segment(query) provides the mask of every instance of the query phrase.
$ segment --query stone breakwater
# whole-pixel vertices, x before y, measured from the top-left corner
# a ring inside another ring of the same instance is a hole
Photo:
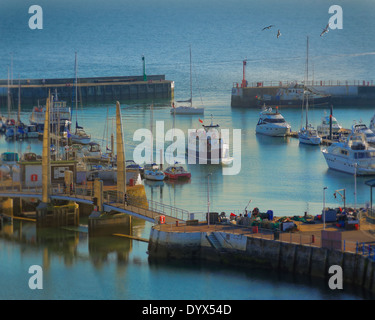
[[[344,283],[358,286],[375,293],[375,262],[366,257],[359,254],[344,252],[323,248],[251,237],[223,232],[174,232],[162,231],[156,226],[151,229],[148,251],[150,259],[160,259],[173,260],[177,259],[214,261],[229,264],[246,266],[255,264],[261,267],[314,277],[328,278],[332,275],[327,272],[330,266],[337,265],[342,267]],[[216,246],[210,239],[213,235],[217,241]]]

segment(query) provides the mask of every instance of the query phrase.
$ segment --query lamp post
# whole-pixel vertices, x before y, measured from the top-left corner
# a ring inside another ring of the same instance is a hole
[[[355,202],[354,209],[355,213],[357,210],[357,168],[358,164],[356,163],[354,163],[354,193]],[[358,225],[360,225],[360,218],[358,215],[358,221],[359,221]]]
[[[325,205],[325,192],[327,188],[328,190],[328,187],[324,187],[323,190],[323,230],[325,230],[325,212],[326,214]]]
[[[209,227],[210,224],[210,205],[209,188],[209,178],[211,174],[211,173],[207,175],[207,205],[208,209],[207,216],[207,221]]]
[[[355,208],[354,208],[356,211],[357,203],[357,168],[358,164],[356,162],[354,165],[354,190],[355,204]]]

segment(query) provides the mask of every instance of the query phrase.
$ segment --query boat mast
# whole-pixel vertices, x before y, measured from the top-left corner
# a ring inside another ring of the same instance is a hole
[[[20,80],[19,78],[19,83],[18,98],[18,117],[17,117],[18,119],[17,120],[19,125],[21,122],[20,118],[21,108],[21,87]]]
[[[150,106],[150,110],[151,112],[150,117],[150,121],[151,137],[150,154],[150,162],[152,165],[153,161],[153,101],[152,104]]]
[[[305,95],[305,90],[307,89],[308,79],[308,74],[309,70],[308,69],[309,51],[309,38],[307,35],[307,43],[306,60],[306,80],[305,84],[304,93]],[[308,123],[308,103],[309,97],[307,94],[306,101],[306,129],[307,131]]]
[[[191,44],[190,46],[190,97],[191,95],[190,100],[191,106],[193,105],[192,102],[192,61],[191,48]]]
[[[10,78],[9,71],[9,66],[8,68],[8,79],[7,83],[8,87],[7,94],[7,99],[8,115],[8,119],[10,119],[10,91],[9,76]]]
[[[75,52],[75,97],[76,113],[76,132],[77,134],[78,118],[78,98],[77,93],[78,95],[77,80],[77,52]]]

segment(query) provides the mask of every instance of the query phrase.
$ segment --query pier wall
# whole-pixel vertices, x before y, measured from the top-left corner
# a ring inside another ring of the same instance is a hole
[[[165,75],[149,75],[147,81],[143,81],[143,77],[137,76],[122,77],[80,78],[78,82],[78,100],[83,103],[89,102],[122,101],[146,99],[172,99],[174,95],[174,82],[165,79]],[[75,98],[74,93],[74,79],[69,78],[65,79],[37,79],[21,80],[19,85],[17,80],[9,88],[13,106],[18,106],[18,92],[20,86],[21,105],[30,104],[37,105],[39,99],[41,105],[44,105],[49,92],[53,93],[57,92],[59,99],[67,101],[69,103]],[[0,80],[0,107],[7,107],[7,92],[8,88],[6,80]]]
[[[360,106],[362,105],[369,106],[375,103],[375,85],[323,85],[321,86],[313,86],[312,88],[316,91],[322,94],[331,94],[331,103],[335,106]],[[258,87],[247,87],[243,88],[239,87],[233,87],[231,95],[231,107],[250,108],[260,108],[258,98],[264,95],[269,95],[274,96],[281,87],[279,86],[260,86]]]
[[[269,269],[273,269],[291,273],[327,279],[331,276],[328,272],[330,266],[337,265],[342,266],[344,283],[358,286],[375,293],[375,262],[363,256],[352,253],[332,250],[323,248],[283,242],[240,235],[235,235],[223,232],[215,232],[217,238],[224,250],[217,250],[207,241],[207,232],[173,232],[161,231],[156,228],[152,228],[148,248],[150,259],[173,259],[208,260],[237,265],[250,266],[254,265]]]

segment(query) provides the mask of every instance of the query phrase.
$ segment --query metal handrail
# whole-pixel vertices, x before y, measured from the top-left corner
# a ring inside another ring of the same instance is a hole
[[[301,81],[292,81],[288,80],[284,81],[266,80],[268,81],[253,81],[247,83],[247,88],[252,87],[252,88],[257,87],[289,87],[289,86],[297,83],[300,84],[304,84],[308,86],[374,86],[374,81],[372,80],[367,81],[365,80],[312,80],[307,82]],[[233,88],[241,87],[241,84],[237,82],[233,82]]]

